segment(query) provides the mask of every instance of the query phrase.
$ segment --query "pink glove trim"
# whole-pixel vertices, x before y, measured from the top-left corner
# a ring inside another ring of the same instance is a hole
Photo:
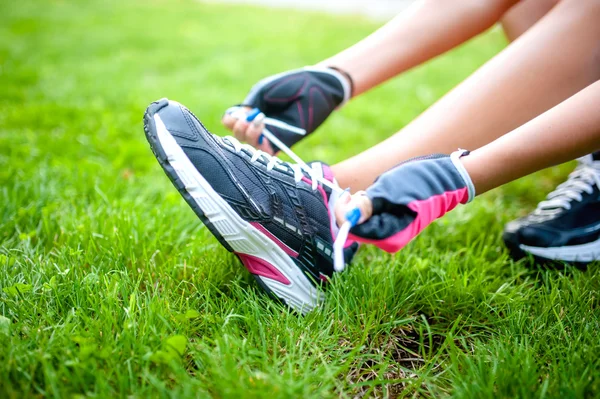
[[[416,219],[404,229],[393,235],[383,240],[377,240],[367,239],[350,234],[349,238],[356,241],[375,245],[387,252],[394,253],[400,250],[406,245],[426,227],[434,220],[442,216],[447,212],[453,209],[460,203],[464,204],[469,201],[469,193],[467,187],[433,196],[424,200],[418,200],[411,202],[406,206],[417,213]]]

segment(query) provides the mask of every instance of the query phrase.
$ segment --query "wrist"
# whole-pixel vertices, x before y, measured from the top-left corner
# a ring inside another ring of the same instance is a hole
[[[489,158],[482,157],[480,150],[476,150],[468,156],[460,159],[460,161],[469,175],[478,195],[484,193],[498,186],[496,181],[497,177],[497,173],[494,172],[494,166],[489,163]]]
[[[468,159],[469,151],[461,149],[457,151],[453,152],[450,156],[452,162],[454,166],[459,173],[463,180],[468,191],[468,198],[467,202],[472,201],[476,195],[476,188],[471,177],[470,170],[466,166],[471,164],[467,161],[467,165],[463,162]]]
[[[340,74],[347,84],[349,88],[348,99],[350,99],[354,96],[355,88],[354,82],[352,77],[348,72],[343,69],[336,66],[327,65],[326,68],[337,72]]]

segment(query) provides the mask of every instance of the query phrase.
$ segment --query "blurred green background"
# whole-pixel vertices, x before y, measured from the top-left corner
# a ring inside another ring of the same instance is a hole
[[[370,34],[380,24],[358,17],[335,17],[312,13],[197,2],[190,0],[112,1],[88,0],[80,2],[26,0],[0,3],[0,397],[355,397],[359,396],[556,397],[591,397],[600,394],[598,293],[600,275],[594,266],[586,272],[568,269],[560,272],[532,269],[510,260],[499,238],[503,223],[529,211],[573,167],[569,165],[533,175],[486,195],[435,224],[399,254],[392,256],[364,247],[350,270],[333,280],[325,307],[301,319],[262,296],[243,267],[209,235],[163,174],[145,142],[141,120],[146,105],[165,96],[187,105],[215,133],[226,134],[219,121],[224,109],[240,101],[253,83],[269,74],[317,62]],[[398,130],[507,44],[499,30],[494,28],[481,37],[356,99],[295,149],[302,158],[337,162],[376,143]]]

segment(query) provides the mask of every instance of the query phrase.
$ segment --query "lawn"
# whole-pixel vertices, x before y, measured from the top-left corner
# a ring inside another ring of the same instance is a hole
[[[243,267],[210,236],[164,175],[145,141],[141,120],[147,103],[164,96],[186,103],[215,133],[226,134],[218,121],[225,108],[240,101],[253,82],[269,74],[316,62],[372,32],[378,25],[365,19],[202,3],[193,0],[105,1],[22,0],[0,2],[0,397],[236,397],[354,397],[358,396],[421,397],[600,397],[600,272],[595,265],[586,270],[540,270],[510,259],[499,238],[504,223],[529,211],[572,168],[568,165],[528,177],[482,197],[434,224],[399,254],[391,256],[369,247],[362,248],[351,269],[333,279],[325,306],[302,318],[264,297]],[[296,148],[302,158],[335,162],[356,153],[395,132],[507,44],[496,28],[476,40],[361,97],[333,116],[322,129]]]

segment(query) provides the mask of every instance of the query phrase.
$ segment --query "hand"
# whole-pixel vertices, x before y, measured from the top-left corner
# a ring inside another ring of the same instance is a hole
[[[335,69],[316,67],[305,68],[286,72],[263,79],[253,86],[242,105],[247,107],[248,111],[253,108],[258,108],[268,117],[305,130],[307,135],[316,130],[334,110],[342,105],[351,97],[351,82],[344,74]],[[247,142],[257,148],[270,153],[275,153],[279,149],[274,147],[265,139],[261,138],[261,133],[264,127],[263,123],[254,123],[225,114],[222,120],[223,124],[232,131],[238,140]],[[268,126],[268,129],[286,145],[290,147],[306,136],[278,127]]]
[[[410,160],[381,175],[367,191],[353,195],[340,198],[335,206],[336,219],[339,225],[345,221],[344,216],[352,207],[359,206],[362,216],[357,225],[350,230],[349,238],[360,242],[371,243],[388,252],[396,252],[401,249],[433,221],[456,207],[459,203],[466,204],[474,198],[475,190],[470,178],[459,158],[469,153],[464,150],[460,150],[450,155],[433,155]]]
[[[352,195],[350,195],[348,191],[341,195],[335,204],[334,213],[337,225],[340,226],[346,221],[346,213],[354,208],[358,208],[360,211],[360,219],[358,220],[358,224],[363,223],[371,217],[373,213],[373,207],[371,199],[368,197],[367,192],[361,190]]]

